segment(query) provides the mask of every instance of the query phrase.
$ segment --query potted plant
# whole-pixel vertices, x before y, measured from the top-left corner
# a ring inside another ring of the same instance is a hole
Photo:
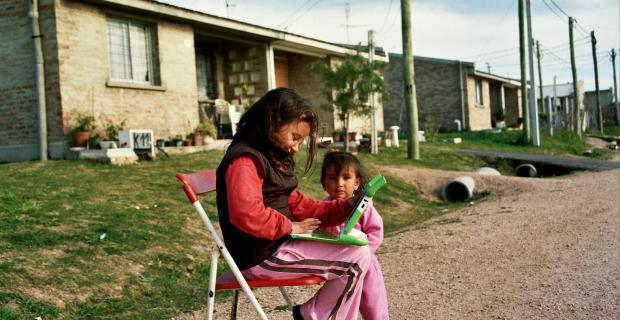
[[[184,142],[182,135],[178,134],[173,138],[171,139],[173,142],[173,146],[178,147],[182,147]]]
[[[72,138],[74,147],[86,147],[91,132],[95,127],[95,119],[93,115],[85,114],[81,113],[77,115],[75,127],[71,131]]]
[[[495,125],[495,126],[497,129],[501,129],[505,128],[505,112],[504,108],[500,107],[497,113],[496,118],[497,119]]]
[[[215,125],[212,121],[207,120],[200,123],[196,128],[194,133],[194,137],[196,141],[200,141],[200,143],[209,144],[213,142],[217,135],[217,129]]]

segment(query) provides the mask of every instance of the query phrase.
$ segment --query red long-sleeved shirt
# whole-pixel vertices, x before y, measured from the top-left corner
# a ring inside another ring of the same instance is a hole
[[[265,206],[263,202],[262,187],[263,181],[261,164],[254,156],[247,154],[237,158],[231,163],[226,172],[226,185],[228,197],[228,208],[230,222],[240,230],[253,236],[273,240],[279,239],[292,231],[292,222],[285,216],[276,210]],[[299,190],[295,190],[288,196],[288,204],[295,221],[300,221],[307,218],[316,218],[321,220],[321,228],[340,224],[346,219],[351,207],[346,199],[329,201],[322,201],[309,198],[305,196]]]

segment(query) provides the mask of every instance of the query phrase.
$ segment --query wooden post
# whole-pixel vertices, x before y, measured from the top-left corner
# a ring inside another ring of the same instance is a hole
[[[541,66],[541,62],[540,47],[538,39],[536,42],[537,58],[538,75],[539,79],[539,94],[541,102],[541,107],[540,107],[543,112],[547,110],[545,106],[546,104],[546,100],[544,96],[543,88],[543,84]]]
[[[525,7],[524,0],[519,0],[519,33],[520,55],[521,81],[521,106],[522,112],[521,116],[523,127],[524,136],[525,136],[524,142],[529,144],[530,138],[530,131],[528,118],[529,114],[528,107],[528,85],[527,81],[525,43]]]
[[[598,68],[596,52],[596,44],[597,42],[594,31],[591,31],[591,35],[592,51],[594,67],[595,84],[596,96],[596,107],[597,117],[596,115],[598,127],[600,133],[603,134],[603,123],[602,112],[600,102],[599,78],[598,73]]]
[[[580,112],[579,108],[580,106],[580,102],[578,88],[578,80],[576,66],[574,48],[573,32],[574,26],[574,19],[571,17],[569,17],[569,36],[570,48],[571,64],[573,83],[573,93],[574,97],[573,106],[574,130],[580,138],[582,136],[581,129]]]
[[[378,154],[377,136],[376,117],[375,92],[371,91],[369,96],[371,111],[371,154]],[[374,54],[374,30],[368,30],[368,36],[369,64],[371,71],[373,66]]]
[[[526,0],[527,18],[528,40],[528,50],[530,78],[531,88],[529,99],[530,125],[530,129],[532,140],[532,145],[538,147],[540,146],[538,118],[538,107],[536,101],[536,96],[535,92],[536,85],[536,81],[534,73],[533,56],[533,41],[532,32],[531,9],[531,0]]]
[[[616,117],[617,125],[620,125],[620,111],[617,92],[617,86],[616,73],[615,60],[616,54],[614,49],[612,49],[611,52],[612,67],[613,71],[614,92],[614,99],[615,103]]]
[[[402,39],[403,45],[404,67],[404,89],[407,112],[408,130],[408,159],[420,160],[419,150],[418,127],[418,119],[416,95],[416,91],[414,77],[414,66],[412,46],[412,30],[410,0],[401,0]]]

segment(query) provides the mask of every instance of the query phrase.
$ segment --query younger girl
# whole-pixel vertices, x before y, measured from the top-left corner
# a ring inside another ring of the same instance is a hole
[[[376,250],[383,240],[383,221],[375,208],[370,203],[355,227],[365,233],[368,238],[368,245],[372,253],[371,263],[363,281],[363,288],[360,305],[360,311],[363,318],[371,320],[389,319],[386,290],[379,262],[375,254]],[[329,195],[328,200],[341,199],[348,199],[362,190],[366,180],[359,161],[354,155],[344,152],[333,152],[325,154],[321,175],[321,183],[324,189]],[[326,229],[339,233],[344,224],[327,228]]]
[[[295,154],[306,137],[310,137],[307,147],[306,173],[310,169],[314,158],[318,118],[307,101],[290,89],[280,88],[268,92],[241,117],[236,134],[217,170],[217,205],[223,237],[229,251],[247,279],[294,278],[311,275],[320,275],[327,281],[310,300],[293,309],[294,319],[356,319],[362,292],[362,283],[371,260],[371,254],[368,246],[358,247],[291,239],[288,234],[341,224],[352,207],[354,199],[340,199],[327,202],[308,198],[296,189],[298,183],[295,173]]]

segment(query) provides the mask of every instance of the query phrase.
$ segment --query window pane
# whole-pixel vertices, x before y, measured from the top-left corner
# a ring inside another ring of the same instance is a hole
[[[141,82],[149,82],[148,67],[148,58],[146,47],[147,43],[146,38],[146,33],[144,27],[138,25],[132,24],[129,26],[131,61],[132,77],[134,81]]]
[[[108,20],[108,38],[109,62],[111,77],[113,79],[122,79],[131,80],[129,50],[129,40],[127,36],[127,25],[121,21],[115,20]]]

